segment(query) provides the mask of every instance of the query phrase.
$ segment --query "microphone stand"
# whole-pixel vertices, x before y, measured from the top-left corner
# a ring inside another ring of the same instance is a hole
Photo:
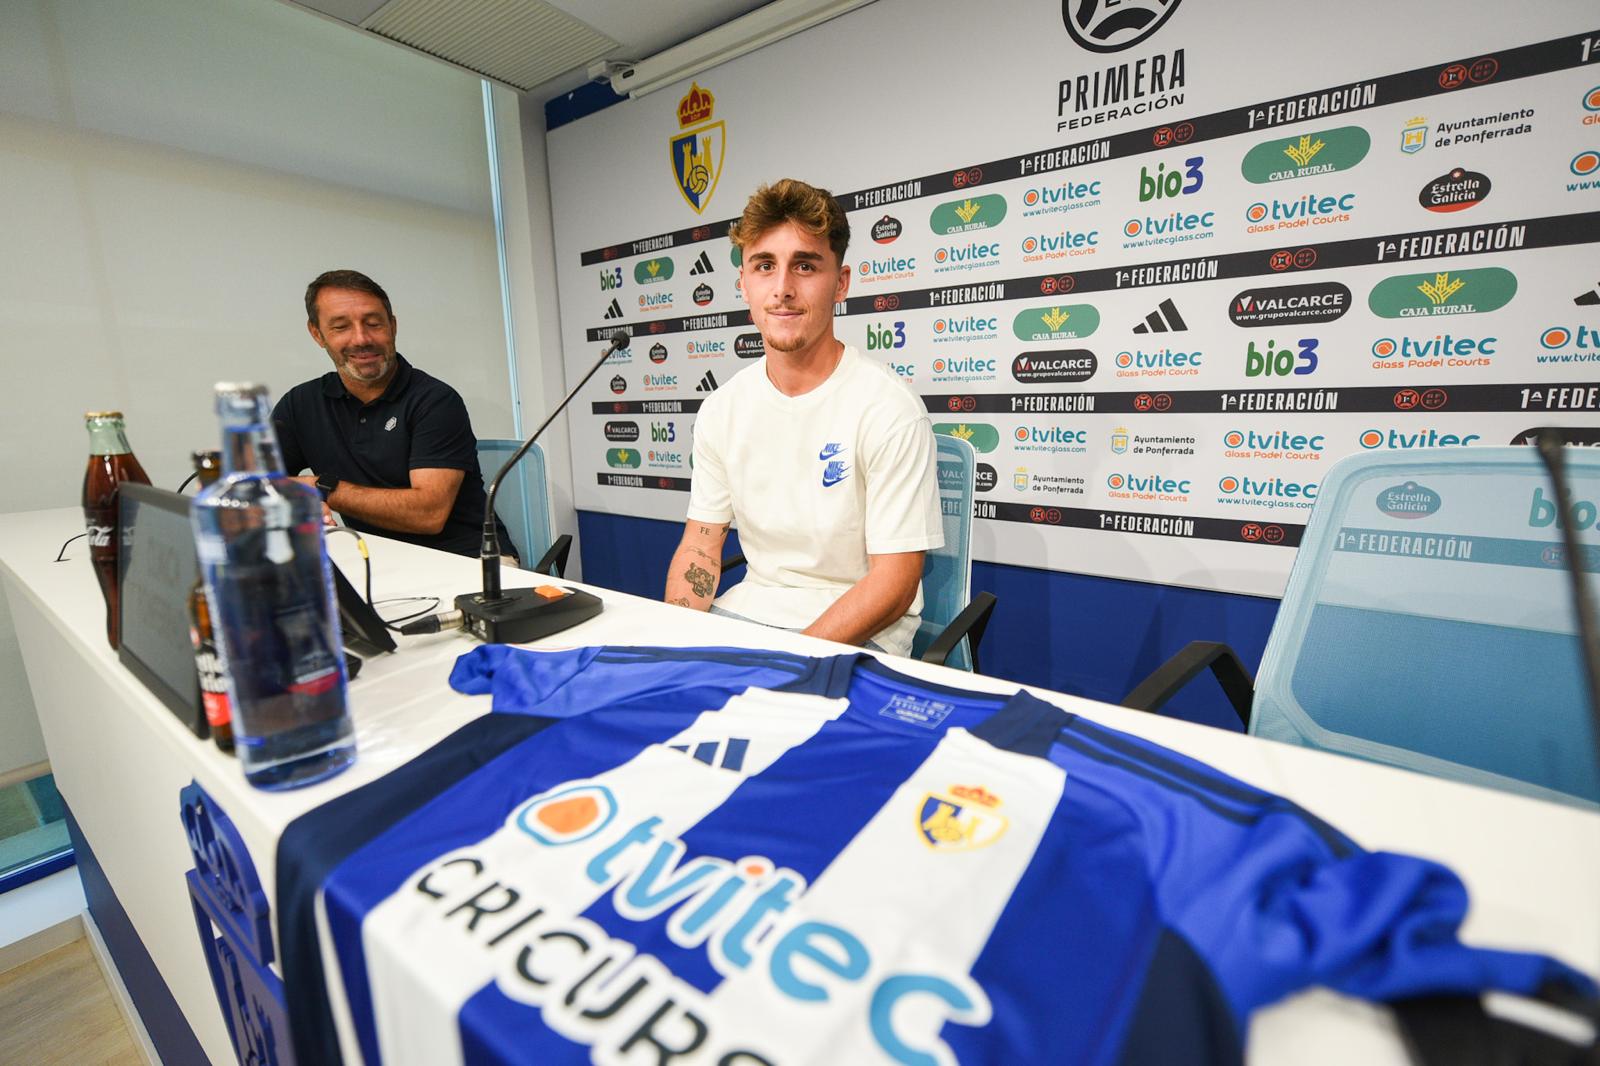
[[[523,643],[560,631],[599,613],[603,604],[596,596],[578,590],[550,585],[502,590],[500,567],[501,554],[494,504],[501,481],[611,356],[631,342],[629,332],[619,330],[610,335],[608,348],[530,437],[505,462],[488,486],[480,552],[482,592],[458,595],[454,604],[463,617],[462,625],[480,639],[495,643]]]

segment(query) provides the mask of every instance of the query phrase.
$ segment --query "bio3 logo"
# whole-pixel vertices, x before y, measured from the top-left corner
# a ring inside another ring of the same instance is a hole
[[[600,288],[602,292],[620,289],[623,284],[623,276],[621,266],[603,268],[599,273]]]
[[[1253,340],[1247,344],[1245,371],[1247,377],[1305,375],[1313,374],[1319,365],[1318,338],[1304,338],[1296,341],[1294,347],[1286,345],[1280,349],[1274,340],[1268,340],[1264,349],[1259,349]]]
[[[906,346],[905,324],[902,320],[888,324],[867,323],[867,347],[868,351],[898,349]]]
[[[1176,169],[1168,170],[1165,163],[1158,163],[1156,172],[1152,175],[1145,166],[1140,166],[1139,197],[1140,202],[1162,199],[1169,199],[1198,192],[1204,184],[1203,168],[1204,156],[1196,156],[1183,160],[1183,170]]]

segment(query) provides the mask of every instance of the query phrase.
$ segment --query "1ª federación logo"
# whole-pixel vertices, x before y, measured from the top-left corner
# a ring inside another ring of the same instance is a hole
[[[1098,0],[1063,0],[1062,7],[1063,22],[1071,38],[1082,47],[1095,52],[1116,52],[1135,46],[1156,33],[1177,10],[1182,0],[1120,0],[1116,3],[1103,3]]]
[[[1506,306],[1517,293],[1517,278],[1504,268],[1487,267],[1452,271],[1401,275],[1380,281],[1369,294],[1368,305],[1373,314],[1387,318],[1405,318],[1490,312]]]
[[[1100,318],[1098,311],[1093,305],[1077,304],[1028,309],[1022,311],[1014,317],[1013,334],[1020,340],[1027,342],[1042,342],[1081,339],[1092,335],[1099,326]]]
[[[1321,175],[1353,168],[1363,160],[1370,150],[1371,138],[1366,129],[1356,126],[1347,126],[1263,142],[1249,150],[1242,161],[1241,171],[1247,181],[1260,184]]]
[[[672,169],[677,186],[684,199],[696,213],[703,213],[713,195],[722,171],[726,144],[726,127],[723,121],[712,121],[715,99],[712,93],[692,82],[690,91],[678,102],[677,114],[680,132],[669,140]]]

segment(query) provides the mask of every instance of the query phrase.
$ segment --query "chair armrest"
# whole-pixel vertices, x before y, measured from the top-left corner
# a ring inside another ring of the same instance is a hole
[[[1167,701],[1203,670],[1209,667],[1242,723],[1248,727],[1253,696],[1253,679],[1230,646],[1217,642],[1193,641],[1147,677],[1123,699],[1122,706],[1132,709],[1158,713]]]
[[[572,542],[572,535],[560,534],[546,553],[533,567],[533,571],[555,577],[563,577],[565,568],[567,564]]]
[[[969,640],[969,648],[974,673],[980,673],[978,653],[978,647],[997,599],[992,593],[978,592],[961,612],[939,634],[921,656],[921,661],[944,665],[960,640],[966,636]]]

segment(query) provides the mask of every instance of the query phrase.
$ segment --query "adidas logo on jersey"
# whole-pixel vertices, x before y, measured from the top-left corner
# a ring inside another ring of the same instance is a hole
[[[731,737],[721,741],[714,740],[697,742],[691,750],[689,743],[667,745],[671,749],[689,754],[696,760],[707,765],[737,772],[742,769],[750,743],[748,738]]]
[[[1132,333],[1141,334],[1175,331],[1185,331],[1187,326],[1172,300],[1168,298],[1163,300],[1156,309],[1146,316],[1144,322],[1134,327]]]
[[[701,379],[696,388],[696,392],[712,392],[718,388],[718,384],[712,372],[708,370]]]
[[[623,314],[622,310],[617,300],[613,298],[610,303],[605,312],[603,318],[607,320],[611,320],[621,318]]]
[[[714,266],[707,252],[703,250],[699,255],[695,261],[689,272],[691,276],[710,273],[714,271]]]

